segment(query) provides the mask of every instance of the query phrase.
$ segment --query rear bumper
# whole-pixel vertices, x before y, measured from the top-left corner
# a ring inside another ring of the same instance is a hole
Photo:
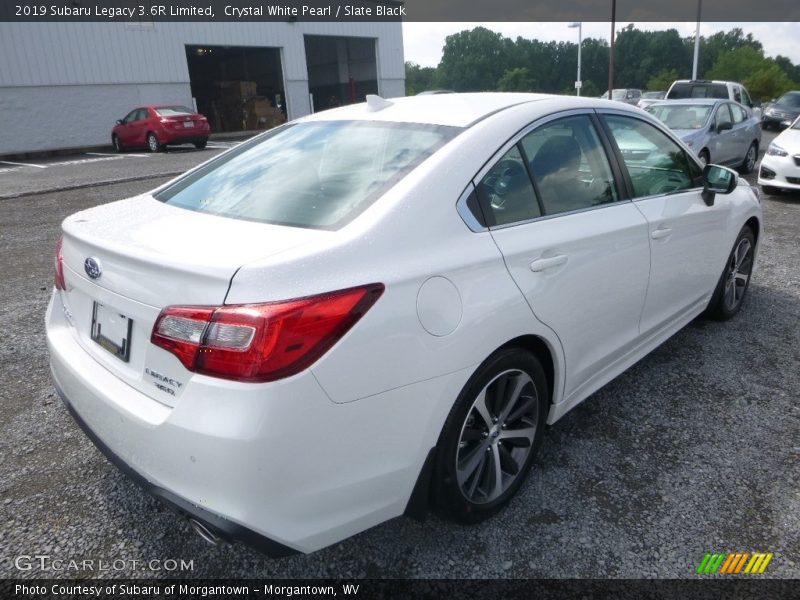
[[[180,132],[165,131],[159,136],[161,144],[177,144],[200,143],[207,140],[210,134],[210,131],[193,131],[184,133]]]
[[[260,551],[273,558],[278,558],[297,554],[298,551],[268,538],[258,533],[202,508],[151,482],[128,464],[110,449],[92,430],[77,412],[61,389],[56,383],[55,388],[73,419],[88,437],[110,462],[147,492],[156,497],[181,516],[194,519],[202,523],[212,532],[224,539],[231,541],[240,541]]]
[[[173,408],[157,402],[111,373],[80,345],[75,329],[66,320],[58,292],[52,298],[45,318],[52,379],[76,421],[113,463],[148,490],[185,515],[195,518],[221,537],[241,540],[274,556],[315,551],[404,513],[430,448],[435,446],[445,415],[472,370],[464,370],[340,405],[331,401],[310,372],[267,384],[244,384],[195,375],[186,381],[184,391]]]

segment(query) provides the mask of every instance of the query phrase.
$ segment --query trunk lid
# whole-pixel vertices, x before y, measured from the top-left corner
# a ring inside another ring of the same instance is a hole
[[[152,328],[161,309],[169,305],[220,305],[224,303],[232,277],[241,265],[271,256],[332,234],[324,231],[279,226],[221,217],[170,206],[146,195],[90,209],[68,217],[62,225],[64,233],[62,251],[67,291],[60,292],[81,346],[98,361],[126,382],[160,402],[174,406],[191,375],[175,356],[149,343]]]

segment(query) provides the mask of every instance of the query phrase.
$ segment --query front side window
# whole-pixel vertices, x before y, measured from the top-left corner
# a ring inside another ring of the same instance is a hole
[[[312,121],[283,127],[242,145],[174,183],[157,194],[156,198],[168,204],[188,209],[232,218],[308,228],[337,229],[352,220],[420,164],[458,134],[462,128],[433,125],[371,121]]]
[[[136,109],[132,111],[123,119],[124,124],[125,123],[130,123],[136,120],[136,118],[139,113],[139,109]]]
[[[728,103],[720,105],[715,116],[715,125],[718,129],[718,127],[723,124],[732,124],[733,122],[732,116],[730,112]]]
[[[677,192],[695,187],[701,176],[700,170],[687,156],[681,147],[653,125],[635,118],[607,115],[604,118],[619,149],[633,185],[634,197],[640,198]]]
[[[588,208],[616,201],[619,196],[608,160],[593,124],[587,114],[560,119],[546,124],[525,136],[521,143],[530,166],[531,173],[535,182],[544,213],[550,215]]]
[[[737,105],[731,104],[730,108],[733,118],[733,122],[736,124],[744,122],[747,118],[747,114],[743,108]]]
[[[734,100],[737,102],[741,103],[742,101],[742,97],[740,91],[738,87],[734,87],[733,92]]]

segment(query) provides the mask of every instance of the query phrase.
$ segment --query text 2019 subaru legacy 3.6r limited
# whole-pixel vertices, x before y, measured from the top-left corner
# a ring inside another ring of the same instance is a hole
[[[53,381],[73,416],[98,446],[131,477],[178,509],[207,537],[238,538],[273,555],[313,551],[404,513],[418,514],[430,506],[458,522],[477,522],[497,512],[515,494],[531,468],[544,428],[705,311],[722,320],[738,313],[750,280],[762,225],[758,194],[728,168],[701,164],[658,120],[637,109],[604,100],[523,94],[444,94],[367,102],[305,117],[247,141],[150,193],[76,213],[65,220],[55,259],[55,288],[46,318]]]

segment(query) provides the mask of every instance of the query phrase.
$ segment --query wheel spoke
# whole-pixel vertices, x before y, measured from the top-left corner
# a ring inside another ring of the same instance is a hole
[[[735,306],[735,287],[733,278],[728,278],[725,285],[724,294],[725,302],[729,310]]]
[[[510,390],[507,390],[503,399],[503,405],[502,410],[499,415],[499,420],[501,423],[506,421],[509,414],[516,404],[520,397],[521,393],[525,386],[530,380],[527,376],[519,372],[514,378],[514,383]]]
[[[529,410],[535,406],[536,402],[536,396],[523,396],[524,400],[505,420],[505,424],[513,424],[526,414]]]
[[[506,448],[499,444],[497,447],[500,459],[500,463],[503,470],[511,475],[517,475],[519,471],[519,466],[513,458],[510,452]]]
[[[735,276],[735,277],[737,284],[742,285],[746,284],[747,281],[749,277],[749,273],[737,272]]]
[[[531,446],[536,432],[536,426],[517,429],[504,430],[500,432],[499,439],[503,440],[511,445],[519,447],[527,447]]]
[[[490,412],[487,405],[487,389],[485,388],[479,395],[474,405],[474,409],[484,421],[487,427],[491,427],[493,423]]]
[[[483,460],[489,441],[477,445],[473,451],[466,457],[458,463],[457,474],[457,478],[460,485],[464,485],[464,484],[480,465],[481,460]]]
[[[487,461],[487,452],[482,452],[481,459],[476,469],[473,477],[468,489],[468,495],[470,498],[474,497],[478,484],[482,478],[486,467]]]
[[[488,501],[492,501],[501,495],[503,491],[502,472],[499,453],[496,447],[491,451],[491,469],[486,470],[491,472],[492,480],[489,484],[487,498]]]

